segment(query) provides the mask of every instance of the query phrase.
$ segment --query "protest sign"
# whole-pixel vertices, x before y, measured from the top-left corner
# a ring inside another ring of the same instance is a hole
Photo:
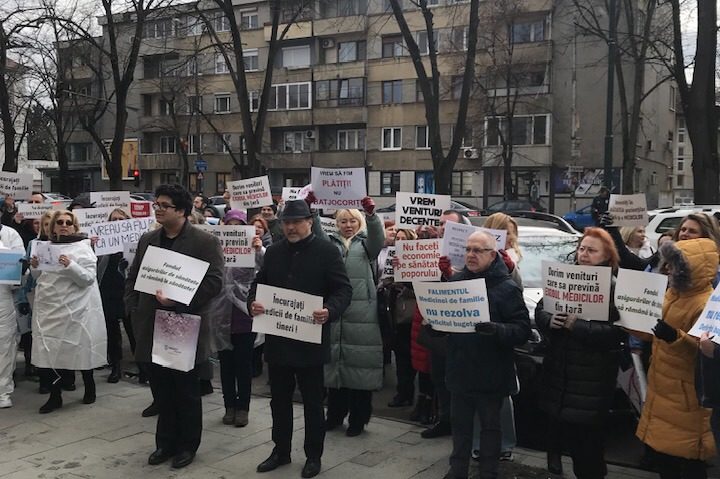
[[[156,310],[153,335],[152,358],[152,363],[168,368],[185,372],[189,371],[194,368],[201,321],[201,317],[197,315],[187,314],[164,310]]]
[[[496,242],[495,249],[505,249],[507,235],[507,231],[477,227],[449,221],[445,223],[443,236],[441,246],[441,255],[446,256],[450,259],[452,266],[456,269],[461,269],[465,263],[465,250],[468,237],[473,233],[477,231],[484,231],[490,234],[494,237]]]
[[[645,194],[620,195],[612,194],[610,196],[608,211],[613,220],[613,226],[627,226],[631,227],[642,226],[646,226],[648,222],[648,217],[646,199]]]
[[[108,221],[111,213],[117,208],[109,205],[109,207],[95,208],[81,208],[75,209],[71,212],[76,216],[79,224],[79,228],[81,232],[88,233],[91,226],[98,223],[103,223]]]
[[[197,225],[197,227],[217,237],[220,241],[225,259],[225,267],[254,267],[256,251],[252,247],[252,241],[256,234],[255,226],[235,225]]]
[[[15,285],[21,284],[22,270],[22,264],[21,260],[25,257],[25,251],[14,251],[2,248],[0,251],[0,284]]]
[[[88,234],[90,238],[97,238],[94,247],[96,255],[99,256],[122,252],[124,249],[124,243],[137,243],[142,235],[150,230],[154,220],[150,218],[136,218],[126,220],[112,221],[94,224],[88,228]]]
[[[361,200],[367,196],[365,168],[334,168],[336,169],[311,167],[311,181],[312,189],[316,198],[313,207],[326,209],[361,208]]]
[[[695,337],[699,337],[706,331],[712,338],[713,342],[720,344],[720,283],[714,290],[707,302],[700,316],[687,334]]]
[[[108,207],[119,208],[130,214],[131,212],[130,206],[131,200],[129,191],[100,191],[98,192],[90,192],[90,203],[96,208]]]
[[[652,334],[652,329],[662,316],[663,301],[668,279],[666,275],[624,269],[620,269],[617,277],[614,294],[615,305],[621,318],[616,324],[628,329]]]
[[[254,317],[252,327],[253,332],[285,337],[301,341],[320,344],[322,339],[322,325],[314,323],[313,312],[323,308],[323,297],[287,289],[274,287],[258,283],[255,301],[263,305],[266,313]]]
[[[302,199],[300,195],[302,187],[283,187],[281,196],[283,201],[292,201]]]
[[[469,333],[474,332],[477,323],[490,321],[489,307],[487,297],[486,283],[484,279],[439,283],[425,282],[413,282],[413,287],[419,308],[423,318],[429,322],[435,330],[456,333]]]
[[[609,312],[611,273],[611,269],[607,267],[570,265],[561,263],[542,261],[543,294],[544,310],[551,313],[560,313],[573,314],[582,319],[602,321],[609,321]]]
[[[450,196],[401,192],[396,192],[396,228],[401,229],[407,228],[413,229],[419,226],[428,226],[439,227],[441,214],[450,208]]]
[[[29,200],[32,192],[33,176],[31,173],[15,173],[2,171],[0,174],[0,194],[4,195],[8,195],[15,199]]]
[[[189,305],[209,267],[209,263],[195,258],[166,249],[148,245],[138,271],[134,290],[153,295],[160,289],[167,298],[184,304]]]
[[[17,212],[23,216],[23,219],[39,219],[49,210],[53,209],[53,205],[50,203],[31,203],[24,202],[20,203],[16,203],[17,208]]]
[[[422,240],[409,240],[397,241],[395,247],[399,264],[395,271],[395,281],[400,282],[404,282],[416,280],[441,280],[441,273],[439,269],[440,247],[440,239],[424,239]]]
[[[392,262],[396,255],[396,247],[394,246],[386,247],[387,251],[387,255],[383,264],[380,265],[381,270],[380,273],[380,280],[392,278],[394,277],[394,268]]]
[[[131,265],[137,252],[138,243],[125,243],[123,246],[123,258]]]
[[[236,209],[245,209],[265,206],[273,204],[273,201],[269,184],[268,175],[247,179],[227,182],[227,188],[231,196],[230,200],[231,208]]]
[[[148,201],[130,201],[130,215],[134,218],[150,217],[154,217],[154,211],[152,208],[152,202]]]
[[[333,218],[329,218],[320,216],[319,218],[322,230],[328,235],[332,233],[336,233],[338,232],[336,220]]]
[[[66,268],[58,262],[60,255],[67,254],[77,247],[73,244],[55,244],[49,241],[32,241],[31,246],[30,257],[36,256],[38,260],[37,271],[59,271]],[[91,240],[83,240],[88,242],[89,245]]]

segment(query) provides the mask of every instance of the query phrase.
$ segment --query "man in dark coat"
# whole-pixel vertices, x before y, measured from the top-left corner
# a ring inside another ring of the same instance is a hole
[[[320,472],[325,433],[323,403],[323,365],[330,361],[330,330],[329,323],[338,319],[349,305],[352,297],[352,287],[348,278],[343,260],[337,248],[330,242],[321,240],[312,233],[313,218],[307,204],[304,200],[288,201],[281,217],[284,238],[267,249],[263,266],[257,275],[248,295],[248,309],[253,317],[265,313],[264,305],[255,301],[258,283],[302,292],[323,297],[323,309],[313,312],[313,318],[316,324],[323,324],[321,345],[273,335],[266,335],[264,354],[268,363],[271,388],[271,406],[273,422],[272,437],[275,447],[270,457],[257,467],[257,472],[267,472],[290,462],[292,428],[292,396],[297,382],[303,399],[305,423],[305,438],[304,447],[307,460],[302,472],[304,478],[314,477]]]
[[[149,464],[156,465],[173,458],[172,467],[179,468],[186,466],[192,462],[201,440],[202,424],[202,408],[197,364],[202,363],[214,352],[214,346],[211,319],[206,316],[206,309],[210,301],[221,291],[224,272],[224,257],[218,238],[194,227],[186,219],[192,209],[192,196],[180,185],[161,185],[155,192],[156,202],[152,205],[156,212],[156,220],[162,227],[143,235],[139,242],[136,255],[128,273],[125,288],[125,304],[131,319],[136,339],[135,359],[139,362],[151,363],[156,310],[168,310],[202,316],[195,360],[196,367],[186,373],[152,364],[149,368],[151,386],[159,412],[156,434],[156,451],[151,454],[148,460]],[[168,299],[160,289],[155,295],[134,291],[138,271],[149,245],[174,251],[209,263],[209,267],[189,305],[185,306]]]
[[[448,335],[446,370],[446,383],[451,395],[451,411],[453,450],[450,459],[450,470],[444,479],[466,479],[473,440],[473,419],[476,413],[482,425],[479,456],[480,466],[480,479],[496,479],[501,446],[501,433],[500,412],[503,400],[515,389],[516,376],[514,362],[513,348],[526,342],[530,335],[530,321],[521,290],[511,278],[502,258],[495,249],[495,238],[486,232],[475,232],[467,239],[465,268],[453,276],[450,281],[485,279],[491,321],[476,324],[476,333],[452,333]]]
[[[603,215],[608,212],[609,206],[609,198],[610,192],[608,188],[604,186],[602,186],[599,191],[598,196],[594,197],[591,206],[591,215],[594,222],[596,226],[600,226],[600,220]]]

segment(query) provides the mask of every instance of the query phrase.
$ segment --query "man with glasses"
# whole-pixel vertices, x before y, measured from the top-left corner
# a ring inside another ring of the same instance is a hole
[[[125,289],[125,302],[136,336],[135,360],[151,364],[155,315],[157,310],[166,310],[197,315],[202,317],[195,361],[196,367],[190,371],[183,372],[153,364],[149,366],[150,380],[155,402],[159,411],[156,434],[156,449],[148,459],[150,465],[160,464],[172,458],[172,468],[182,468],[191,463],[200,444],[202,428],[202,409],[197,365],[205,360],[214,352],[210,319],[206,316],[208,303],[221,291],[224,271],[224,256],[218,239],[212,235],[192,226],[186,219],[193,207],[192,197],[181,185],[161,185],[155,192],[156,201],[153,205],[157,221],[162,227],[141,236],[136,255],[128,273]],[[134,291],[135,282],[146,251],[149,245],[173,251],[208,262],[209,267],[191,303],[187,306],[169,300],[160,289],[153,295]]]
[[[453,448],[450,458],[450,470],[444,479],[467,479],[473,438],[473,420],[477,412],[482,428],[479,455],[481,479],[498,478],[498,465],[501,448],[501,433],[500,412],[503,401],[515,388],[515,372],[513,348],[526,342],[530,335],[530,322],[522,291],[512,279],[502,258],[495,249],[495,237],[485,232],[479,231],[470,235],[466,245],[465,268],[451,277],[450,281],[485,279],[491,321],[476,324],[475,333],[448,333],[446,384],[451,394],[451,413]]]

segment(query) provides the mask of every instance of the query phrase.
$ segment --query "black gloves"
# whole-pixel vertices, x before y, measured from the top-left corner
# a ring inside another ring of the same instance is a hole
[[[599,216],[599,226],[603,228],[605,228],[613,225],[613,220],[610,214],[608,213],[604,213]]]
[[[497,326],[494,322],[490,321],[491,322],[483,322],[475,324],[475,330],[478,334],[482,335],[487,336],[495,335],[497,331]]]
[[[658,338],[669,343],[672,343],[677,340],[678,336],[676,329],[669,325],[664,321],[661,318],[657,323],[653,330],[654,335]]]

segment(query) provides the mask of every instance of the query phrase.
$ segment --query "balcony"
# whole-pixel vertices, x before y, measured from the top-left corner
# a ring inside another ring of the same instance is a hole
[[[363,167],[365,163],[365,151],[324,151],[320,152],[282,153],[283,152],[264,153],[262,156],[264,167],[271,169],[306,169],[312,166],[329,168],[342,167]]]
[[[268,112],[266,123],[266,127],[277,127],[300,126],[308,126],[313,124],[313,113],[311,109],[305,109],[301,110],[291,110],[269,111]]]
[[[313,152],[289,153],[274,152],[272,153],[263,153],[261,156],[263,166],[269,169],[296,169],[294,168],[307,169],[313,165],[312,158]]]
[[[144,170],[177,170],[181,168],[181,164],[180,159],[176,153],[144,153],[140,155],[139,164],[139,169]]]
[[[353,124],[367,123],[367,109],[362,106],[330,106],[324,109],[319,105],[314,110],[313,121],[315,125]]]
[[[311,20],[301,21],[291,24],[283,40],[288,40],[306,38],[311,38],[313,35],[313,24]],[[266,42],[270,42],[272,34],[272,24],[266,24],[264,27],[264,39]],[[282,33],[288,24],[280,24],[278,28],[278,37]]]
[[[515,145],[513,148],[513,156],[512,167],[550,167],[552,163],[552,147],[549,145]],[[482,167],[489,167],[502,166],[502,158],[501,156],[502,148],[498,146],[487,146],[482,149]]]
[[[314,154],[314,159],[313,166],[330,168],[341,167],[363,167],[365,163],[366,152],[361,150],[357,151],[330,151],[318,152]]]
[[[313,25],[315,36],[325,36],[352,33],[355,32],[363,32],[367,30],[368,17],[365,15],[352,15],[354,16],[335,17],[324,19],[315,20]]]

